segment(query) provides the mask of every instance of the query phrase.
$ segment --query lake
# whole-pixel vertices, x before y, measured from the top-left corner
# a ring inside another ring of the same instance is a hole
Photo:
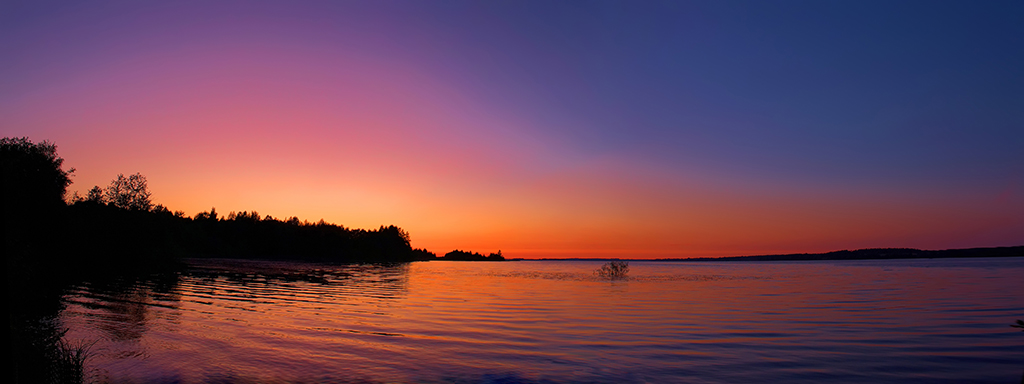
[[[1024,332],[1007,325],[1024,318],[1024,258],[786,262],[631,262],[628,280],[604,281],[593,274],[603,261],[422,262],[388,265],[349,265],[233,260],[190,260],[186,270],[150,278],[81,283],[66,291],[59,320],[68,329],[67,339],[92,343],[86,376],[96,381],[133,383],[416,382],[514,383],[557,382],[661,383],[820,382],[868,383],[893,382],[1019,382],[1024,368]]]

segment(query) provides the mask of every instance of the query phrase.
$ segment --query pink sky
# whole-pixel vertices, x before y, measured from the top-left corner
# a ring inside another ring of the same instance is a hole
[[[764,109],[772,99],[723,98],[722,94],[696,92],[685,97],[648,99],[643,94],[597,97],[616,80],[594,81],[580,65],[589,57],[532,37],[526,27],[499,16],[479,24],[498,30],[504,41],[474,40],[474,26],[451,30],[438,21],[403,12],[367,11],[370,22],[351,15],[350,25],[314,10],[251,9],[247,12],[201,13],[122,5],[104,10],[41,10],[29,20],[3,29],[3,57],[15,58],[0,69],[2,134],[55,142],[67,165],[76,168],[72,192],[105,185],[119,173],[141,173],[148,177],[155,202],[190,215],[215,207],[220,212],[251,210],[274,216],[327,221],[358,229],[394,224],[412,233],[413,246],[443,253],[456,248],[484,252],[502,251],[507,257],[683,257],[826,251],[874,247],[954,248],[1024,244],[1024,178],[1018,153],[998,149],[1021,142],[1021,135],[998,129],[981,136],[965,136],[971,127],[956,127],[923,136],[892,136],[898,148],[853,146],[896,130],[873,132],[881,117],[850,123],[850,111],[834,113],[847,131],[798,135],[791,129],[847,102],[836,98],[823,108],[785,118]],[[683,120],[674,113],[692,109],[716,111],[716,116]],[[959,144],[984,148],[989,139],[997,152],[955,152]],[[917,113],[898,124],[935,120],[924,112]],[[661,120],[649,120],[636,111],[666,112]],[[602,118],[611,109],[624,123]],[[514,52],[530,61],[505,62]],[[977,163],[951,160],[951,156],[979,159]]]

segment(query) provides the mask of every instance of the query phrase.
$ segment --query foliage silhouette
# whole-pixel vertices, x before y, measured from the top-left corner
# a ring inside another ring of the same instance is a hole
[[[504,261],[505,259],[501,254],[500,250],[496,253],[492,253],[487,256],[484,256],[480,253],[458,250],[454,250],[447,253],[441,258],[438,260],[467,261]]]
[[[104,191],[97,186],[95,186],[89,190],[85,200],[90,202],[97,203],[105,203],[104,195]]]
[[[41,209],[50,209],[62,205],[67,187],[72,183],[70,179],[75,169],[64,171],[62,167],[64,160],[57,155],[55,144],[46,141],[36,144],[25,138],[5,138],[0,139],[0,180],[2,180],[2,203],[5,215],[20,214]]]
[[[50,318],[59,310],[59,291],[53,288],[52,261],[60,251],[63,238],[62,216],[66,191],[73,170],[62,170],[63,159],[58,156],[55,145],[46,141],[36,144],[26,138],[1,138],[0,143],[0,211],[2,250],[7,271],[4,283],[7,314],[4,318],[8,329],[8,360],[12,366],[6,371],[8,382],[50,382],[52,349],[61,336],[54,325],[40,320]]]
[[[122,209],[147,211],[152,209],[151,194],[148,189],[148,184],[146,178],[142,175],[138,173],[126,177],[122,174],[118,174],[116,178],[109,185],[104,192],[103,197],[106,202]]]
[[[179,212],[172,212],[160,206],[147,210],[121,208],[111,204],[100,204],[88,201],[79,201],[67,207],[67,226],[72,229],[67,235],[74,251],[91,262],[101,261],[120,267],[138,267],[142,264],[171,263],[181,257],[250,258],[329,261],[334,262],[388,262],[417,260],[407,232],[395,226],[382,226],[374,230],[351,229],[321,221],[314,223],[293,219],[282,221],[269,217],[262,217],[255,211],[233,212],[222,218],[214,208],[207,212],[201,212],[190,218]]]

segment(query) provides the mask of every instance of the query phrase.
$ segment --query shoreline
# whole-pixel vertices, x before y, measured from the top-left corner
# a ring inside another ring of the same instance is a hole
[[[812,261],[861,260],[916,259],[957,258],[1012,257],[1024,257],[1024,246],[1012,246],[1008,247],[986,247],[939,250],[924,250],[909,248],[875,248],[852,250],[844,250],[821,253],[811,253],[739,256],[675,258],[652,258],[634,259],[612,258],[552,258],[530,259],[510,259],[514,260],[563,261],[611,261],[615,260],[630,261],[690,262],[780,261]]]

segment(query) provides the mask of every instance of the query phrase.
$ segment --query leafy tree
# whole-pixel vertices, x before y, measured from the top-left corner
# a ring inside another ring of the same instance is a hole
[[[212,221],[216,222],[218,219],[218,215],[214,207],[208,212],[202,212],[198,213],[194,216],[194,220],[199,221]]]
[[[490,253],[487,257],[488,260],[499,261],[504,261],[505,259],[500,250],[496,253]]]
[[[85,201],[91,202],[99,204],[104,204],[104,192],[99,186],[95,186],[87,192],[87,196],[85,197]]]
[[[227,220],[232,220],[236,221],[245,222],[256,223],[262,220],[258,212],[254,211],[251,212],[243,211],[238,213],[234,212],[230,212],[228,216]]]
[[[436,254],[425,249],[420,249],[418,248],[411,251],[413,260],[424,261],[434,260],[438,258]]]
[[[143,175],[137,173],[126,177],[122,174],[119,174],[106,189],[104,195],[106,202],[122,209],[148,211],[154,206],[150,200],[151,194],[148,190],[147,180]]]
[[[47,141],[35,144],[27,138],[5,138],[0,139],[0,178],[2,182],[2,203],[5,212],[25,212],[40,208],[63,205],[67,187],[72,183],[70,178],[75,169],[62,170],[64,159],[57,155],[56,145]]]
[[[379,233],[386,234],[398,238],[405,246],[409,246],[411,242],[410,236],[408,232],[400,228],[392,225],[386,227],[382,225],[378,230]]]

